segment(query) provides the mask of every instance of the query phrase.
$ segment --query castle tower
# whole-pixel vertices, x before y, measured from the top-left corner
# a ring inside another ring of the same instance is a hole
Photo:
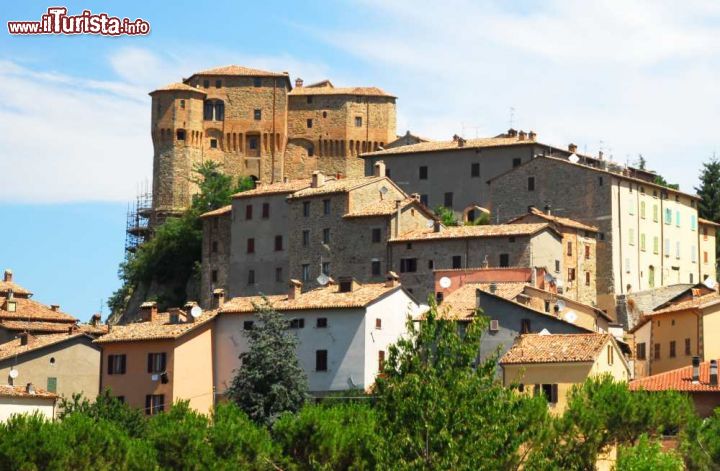
[[[364,177],[364,163],[358,156],[363,153],[375,150],[396,139],[396,98],[375,87],[336,87],[328,80],[305,86],[301,79],[297,79],[295,89],[288,94],[288,132],[289,138],[285,159],[285,175],[291,179],[308,178],[315,169],[327,174],[341,174],[348,177]]]

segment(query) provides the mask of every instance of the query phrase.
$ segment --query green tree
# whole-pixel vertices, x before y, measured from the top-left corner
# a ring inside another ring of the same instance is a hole
[[[668,183],[666,179],[662,176],[660,175],[656,175],[654,179],[654,183],[671,189],[678,190],[679,190],[679,184]]]
[[[620,447],[618,452],[617,471],[682,471],[684,467],[682,458],[672,451],[667,452],[663,452],[659,443],[650,441],[647,436],[643,434],[635,446],[630,446]]]
[[[207,442],[209,425],[208,418],[191,409],[187,401],[182,401],[172,405],[169,411],[153,416],[148,423],[147,440],[156,451],[158,463],[164,469],[204,470],[211,466],[214,461],[213,450],[207,446]]]
[[[434,211],[436,215],[441,221],[443,225],[448,226],[456,226],[460,224],[453,210],[444,206],[438,206]]]
[[[646,160],[642,154],[638,154],[638,158],[635,164],[637,168],[642,170],[646,170],[646,166],[647,164]]]
[[[81,414],[89,417],[95,420],[105,420],[111,422],[133,438],[138,438],[143,437],[146,431],[147,421],[145,417],[141,411],[126,404],[111,396],[110,390],[105,390],[92,402],[80,394],[75,394],[69,399],[63,397],[60,401],[59,408],[58,418],[63,419],[68,416],[74,414]]]
[[[716,408],[712,416],[704,419],[696,418],[688,423],[684,430],[680,433],[681,438],[680,449],[684,458],[688,470],[711,470],[716,471],[720,470],[720,408]]]
[[[714,155],[712,159],[704,163],[700,175],[700,186],[694,188],[701,199],[698,209],[699,217],[716,222],[720,221],[720,162]],[[720,241],[716,239],[716,255],[718,260],[720,260]]]
[[[237,371],[228,390],[228,396],[256,423],[268,425],[273,423],[279,415],[285,412],[297,412],[308,399],[307,380],[305,373],[299,366],[296,353],[297,337],[288,331],[289,324],[286,319],[272,308],[265,298],[263,303],[255,305],[257,317],[252,329],[243,331],[248,338],[249,350],[240,355],[241,366]]]
[[[519,465],[540,435],[547,418],[547,406],[542,398],[532,398],[499,384],[496,374],[496,357],[478,361],[479,344],[488,321],[479,315],[464,326],[439,316],[435,302],[429,298],[430,308],[419,328],[409,319],[409,334],[389,349],[389,357],[382,375],[377,378],[375,389],[377,410],[383,444],[382,456],[387,460],[384,467],[396,469],[509,469]]]

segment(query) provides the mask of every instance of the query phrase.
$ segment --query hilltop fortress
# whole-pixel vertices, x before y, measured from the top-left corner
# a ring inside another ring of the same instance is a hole
[[[296,79],[294,89],[287,72],[276,73],[232,65],[197,72],[181,82],[168,85],[151,92],[152,102],[151,130],[154,149],[151,226],[161,223],[166,217],[181,213],[189,204],[196,187],[191,181],[193,166],[207,160],[219,162],[225,173],[235,176],[247,176],[267,184],[310,177],[313,171],[350,178],[364,176],[364,164],[359,154],[380,149],[396,139],[396,98],[376,87],[338,88],[328,80],[304,86],[301,78]]]

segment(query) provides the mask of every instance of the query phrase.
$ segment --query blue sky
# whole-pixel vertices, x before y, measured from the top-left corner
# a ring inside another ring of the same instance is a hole
[[[0,234],[0,266],[13,268],[20,283],[36,292],[37,300],[56,304],[86,320],[117,287],[117,265],[122,258],[126,204],[151,176],[152,152],[149,130],[149,91],[207,67],[235,64],[280,71],[311,81],[329,78],[337,85],[376,85],[398,96],[398,133],[409,130],[431,138],[448,139],[456,133],[469,137],[495,135],[508,128],[513,107],[513,127],[537,132],[541,141],[560,146],[573,142],[589,154],[602,150],[618,162],[634,161],[641,152],[650,166],[692,193],[701,163],[720,150],[720,86],[720,3],[712,0],[677,2],[661,0],[585,1],[477,1],[361,0],[344,2],[214,1],[211,9],[198,2],[64,2],[71,14],[85,9],[150,21],[152,32],[148,37],[11,37],[4,28],[7,20],[35,20],[53,3],[7,2],[0,11],[0,176],[0,212],[7,226]]]

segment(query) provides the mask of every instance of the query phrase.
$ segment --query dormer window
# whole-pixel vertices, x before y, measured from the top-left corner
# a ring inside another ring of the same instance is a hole
[[[17,310],[17,305],[16,301],[12,300],[7,300],[6,305],[6,310],[9,312],[16,312]]]

